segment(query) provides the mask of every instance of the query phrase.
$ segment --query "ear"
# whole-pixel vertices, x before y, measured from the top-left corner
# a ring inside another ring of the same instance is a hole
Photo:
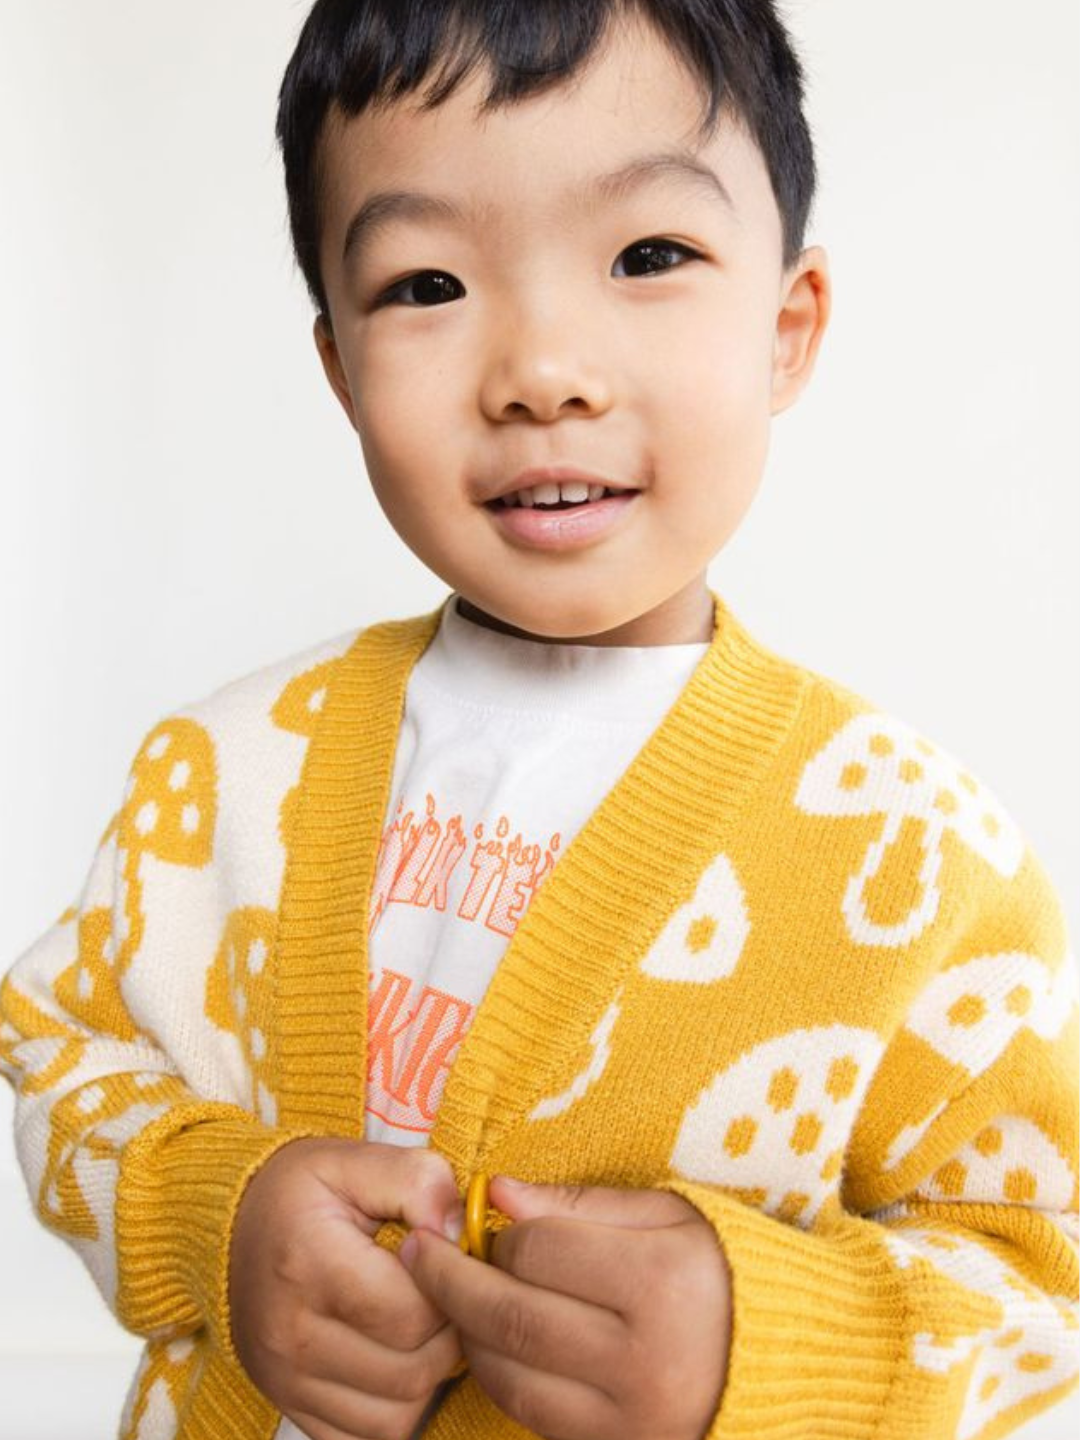
[[[313,333],[316,346],[329,384],[343,407],[353,429],[358,430],[352,395],[328,318],[320,312],[314,323]]]
[[[813,370],[818,350],[831,311],[831,288],[825,251],[818,246],[806,248],[784,273],[780,308],[778,313],[773,357],[772,414],[778,414],[793,403],[809,380]]]

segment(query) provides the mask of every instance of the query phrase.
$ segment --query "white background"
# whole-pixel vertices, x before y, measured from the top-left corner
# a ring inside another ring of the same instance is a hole
[[[74,900],[139,739],[159,716],[238,675],[357,625],[432,608],[446,591],[398,542],[367,489],[357,444],[318,368],[303,285],[291,266],[280,165],[272,137],[277,87],[307,7],[306,0],[0,0],[0,816],[0,971]],[[711,581],[764,643],[853,687],[933,737],[996,791],[1043,857],[1077,931],[1078,821],[1078,395],[1077,13],[1070,0],[797,1],[786,10],[807,64],[822,187],[810,235],[831,253],[837,304],[816,379],[798,406],[777,422],[766,483],[746,524],[711,569]],[[10,1096],[2,1086],[0,1127],[0,1440],[98,1440],[111,1435],[137,1345],[114,1325],[77,1261],[32,1219],[9,1139]],[[1070,1435],[1080,1414],[1075,1398],[1023,1430],[1029,1440]]]

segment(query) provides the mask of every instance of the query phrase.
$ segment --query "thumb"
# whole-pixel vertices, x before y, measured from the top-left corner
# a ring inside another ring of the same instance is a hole
[[[568,1218],[634,1229],[659,1228],[680,1223],[696,1213],[688,1202],[670,1192],[650,1189],[625,1189],[612,1187],[529,1184],[503,1176],[492,1178],[489,1190],[490,1202],[515,1221],[554,1217]]]
[[[374,1234],[385,1220],[398,1220],[408,1227],[432,1229],[456,1240],[463,1228],[463,1207],[452,1169],[444,1156],[430,1149],[362,1142],[343,1155],[340,1179],[351,1201],[369,1222],[364,1228]]]

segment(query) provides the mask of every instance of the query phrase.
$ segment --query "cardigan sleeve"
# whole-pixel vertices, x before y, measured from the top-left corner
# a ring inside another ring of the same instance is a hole
[[[930,1436],[962,1440],[1006,1434],[1074,1388],[1078,1368],[1077,1271],[1077,974],[1058,900],[1040,867],[1031,865],[1020,896],[1013,891],[1002,914],[975,916],[957,949],[916,995],[877,1067],[848,1146],[839,1204],[802,1229],[718,1187],[672,1176],[664,1186],[686,1198],[713,1225],[733,1275],[733,1325],[727,1381],[707,1439],[812,1440],[827,1434],[890,1440]],[[988,935],[1006,943],[985,946]]]
[[[157,1339],[179,1337],[208,1326],[215,1343],[233,1360],[227,1301],[227,1257],[233,1219],[248,1178],[273,1152],[299,1134],[265,1123],[244,1106],[209,1097],[186,1077],[146,1023],[137,1026],[123,997],[120,979],[140,921],[128,902],[138,841],[136,769],[148,748],[145,740],[129,776],[123,804],[101,838],[80,897],[14,964],[0,983],[0,1069],[15,1091],[15,1148],[37,1215],[81,1256],[109,1307],[128,1330]],[[164,1007],[171,999],[154,996],[153,1003]]]

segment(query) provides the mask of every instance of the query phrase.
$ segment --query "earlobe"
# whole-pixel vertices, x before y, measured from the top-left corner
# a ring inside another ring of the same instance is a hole
[[[810,379],[831,309],[831,287],[825,250],[815,245],[803,251],[784,276],[784,292],[777,320],[773,359],[772,414],[778,414],[792,404]]]
[[[313,335],[323,368],[332,390],[341,404],[353,429],[358,430],[351,391],[341,361],[339,352],[329,322],[321,313],[314,322]]]

